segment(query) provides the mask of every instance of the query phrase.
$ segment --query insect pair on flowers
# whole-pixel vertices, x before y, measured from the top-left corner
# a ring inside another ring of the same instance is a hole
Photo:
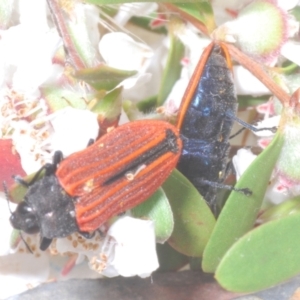
[[[12,226],[29,234],[41,233],[40,249],[44,250],[48,248],[53,238],[64,237],[79,231],[84,237],[89,237],[110,218],[134,207],[144,201],[158,189],[176,167],[190,180],[211,207],[215,207],[217,189],[224,188],[235,189],[223,183],[230,170],[228,166],[229,141],[233,123],[237,121],[251,130],[257,130],[236,117],[237,103],[228,53],[224,44],[211,43],[204,52],[186,90],[178,115],[176,124],[172,125],[165,121],[151,120],[134,121],[120,126],[100,138],[84,150],[76,153],[63,160],[61,152],[55,152],[53,163],[44,165],[29,183],[16,176],[16,181],[28,188],[24,201],[20,203],[10,217]],[[246,194],[251,194],[250,190],[246,188],[235,190]]]

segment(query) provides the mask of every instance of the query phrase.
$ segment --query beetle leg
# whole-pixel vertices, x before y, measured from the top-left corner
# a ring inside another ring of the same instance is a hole
[[[29,187],[35,183],[40,177],[41,173],[45,170],[45,176],[49,176],[54,174],[56,171],[58,164],[62,161],[63,157],[62,152],[60,151],[56,151],[54,154],[53,159],[53,163],[48,163],[41,167],[36,173],[32,179],[28,182],[27,183],[24,179],[17,175],[14,175],[12,176],[15,181],[16,182],[28,188]]]
[[[241,129],[236,133],[229,137],[231,138],[235,137],[237,135],[245,129],[245,128],[250,130],[254,132],[260,132],[258,131],[268,130],[276,134],[277,128],[276,126],[272,127],[270,127],[258,128],[238,118],[232,111],[228,110],[226,112],[226,116],[232,119],[244,127],[244,128]]]
[[[42,237],[40,243],[40,250],[44,251],[45,250],[49,247],[52,241],[53,240],[45,237]]]
[[[46,175],[51,175],[51,174],[55,173],[56,169],[58,165],[63,159],[63,155],[61,151],[55,151],[53,158],[52,166],[53,170],[52,169],[51,171],[49,167],[48,166],[50,174],[49,172],[49,174],[48,173],[46,168]],[[50,172],[52,171],[52,173]]]
[[[240,129],[235,133],[228,138],[231,139],[237,136],[242,132],[247,129],[244,127],[243,127]]]
[[[201,184],[205,184],[216,188],[223,189],[225,189],[233,191],[239,192],[247,196],[248,196],[252,195],[252,191],[250,189],[246,188],[238,189],[230,185],[228,185],[220,183],[207,180],[200,178],[195,180]]]

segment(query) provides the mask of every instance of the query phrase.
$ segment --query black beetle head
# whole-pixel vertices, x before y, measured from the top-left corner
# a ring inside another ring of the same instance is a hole
[[[21,230],[28,234],[32,234],[37,233],[40,231],[39,223],[36,214],[29,205],[25,202],[21,202],[17,207],[15,211],[16,212],[13,212],[10,218],[11,225],[16,229]]]

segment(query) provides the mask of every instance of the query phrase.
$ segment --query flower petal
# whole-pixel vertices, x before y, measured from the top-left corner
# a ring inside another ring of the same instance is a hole
[[[59,150],[63,152],[64,156],[67,156],[75,152],[82,150],[86,148],[90,139],[96,140],[99,132],[99,126],[97,120],[97,114],[93,113],[88,110],[83,110],[77,109],[70,107],[66,107],[50,116],[50,122],[54,130],[53,135],[51,141],[51,145],[53,150]]]
[[[138,70],[141,72],[147,68],[149,64],[149,58],[151,58],[153,54],[152,49],[146,45],[142,43],[135,42],[130,36],[124,33],[120,32],[115,32],[113,33],[109,33],[104,35],[99,43],[99,50],[102,56],[108,65],[115,68],[125,70]]]
[[[100,257],[107,267],[103,270],[102,274],[106,276],[111,277],[119,275],[127,277],[137,275],[143,278],[151,275],[152,272],[157,269],[159,265],[156,253],[154,224],[152,221],[136,219],[126,216],[117,220],[109,229],[106,236]]]
[[[233,157],[232,161],[236,172],[236,177],[238,181],[241,176],[254,160],[257,157],[250,151],[252,150],[244,149],[240,149],[236,152],[238,153]]]

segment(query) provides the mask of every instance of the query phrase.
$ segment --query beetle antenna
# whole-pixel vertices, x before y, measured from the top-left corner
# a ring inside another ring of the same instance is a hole
[[[19,234],[21,239],[25,245],[28,251],[32,254],[34,254],[32,250],[29,246],[27,242],[26,242],[24,237],[21,231],[19,231]]]
[[[13,213],[10,206],[10,198],[8,188],[6,183],[4,180],[3,184],[3,188],[6,200],[7,200],[8,208],[11,214]],[[19,235],[21,239],[24,243],[28,251],[32,254],[33,254],[33,252],[26,241],[25,242],[25,238],[23,236],[21,231],[19,231]]]

